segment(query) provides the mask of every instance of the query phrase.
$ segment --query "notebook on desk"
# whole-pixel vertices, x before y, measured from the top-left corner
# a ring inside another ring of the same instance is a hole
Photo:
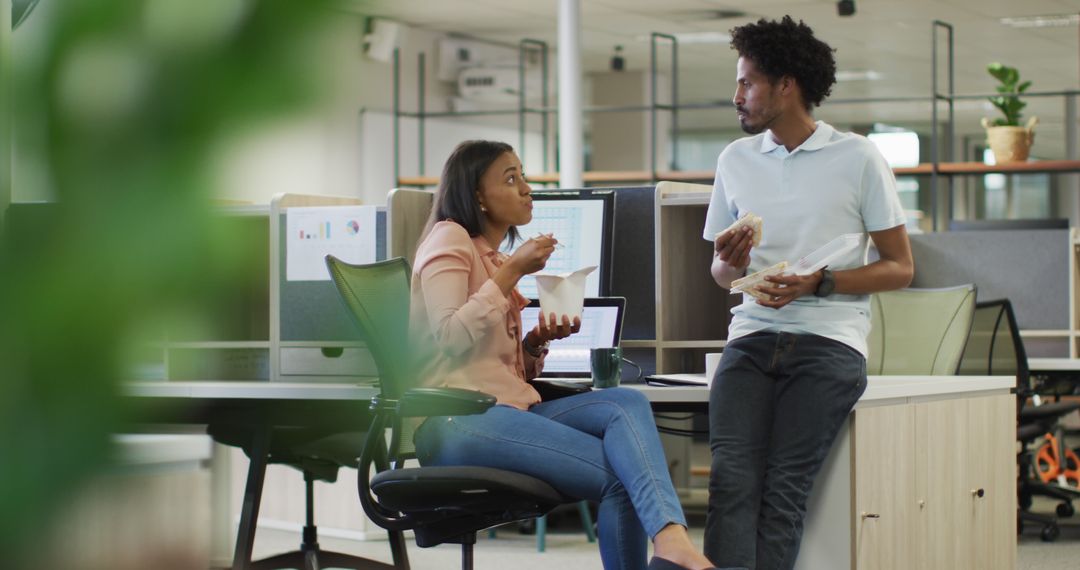
[[[586,382],[591,381],[590,348],[608,348],[618,346],[620,342],[626,300],[622,297],[595,297],[584,299],[580,331],[564,339],[554,341],[550,344],[543,371],[539,378]],[[531,330],[537,323],[540,310],[539,300],[532,300],[530,304],[522,310],[522,323],[525,331]]]
[[[689,374],[657,374],[644,377],[648,384],[682,386],[711,386],[711,379],[706,377],[705,373],[691,373]]]

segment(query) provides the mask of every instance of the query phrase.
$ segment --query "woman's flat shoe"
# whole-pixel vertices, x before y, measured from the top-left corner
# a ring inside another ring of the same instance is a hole
[[[648,570],[689,570],[688,568],[671,561],[664,558],[654,556],[648,564]],[[720,570],[714,567],[709,570]]]

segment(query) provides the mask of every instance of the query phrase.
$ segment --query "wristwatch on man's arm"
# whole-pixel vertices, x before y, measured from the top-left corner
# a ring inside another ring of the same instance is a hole
[[[826,268],[821,270],[822,276],[818,285],[813,294],[818,297],[826,297],[832,294],[835,288],[835,281],[833,272]]]

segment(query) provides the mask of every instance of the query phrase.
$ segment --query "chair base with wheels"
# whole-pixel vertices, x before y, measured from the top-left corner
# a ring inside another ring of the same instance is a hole
[[[1043,425],[1030,424],[1019,427],[1016,438],[1022,443],[1023,448],[1018,456],[1018,476],[1017,487],[1018,499],[1017,522],[1017,534],[1023,534],[1026,522],[1041,526],[1040,537],[1044,542],[1054,542],[1060,534],[1060,529],[1057,519],[1053,516],[1038,514],[1030,512],[1033,500],[1033,485],[1031,453],[1027,448],[1027,444],[1040,436],[1044,432]]]
[[[288,569],[315,570],[328,567],[355,570],[409,570],[409,565],[403,534],[399,532],[389,532],[389,541],[394,565],[348,554],[322,550],[319,545],[317,528],[314,522],[314,484],[316,480],[334,481],[341,463],[318,458],[340,452],[343,441],[348,441],[347,447],[359,450],[364,434],[337,434],[325,437],[314,436],[301,430],[277,429],[268,427],[251,430],[230,425],[211,425],[208,431],[219,442],[243,448],[250,460],[232,566],[232,570],[281,570]],[[305,484],[305,524],[299,549],[255,561],[251,560],[267,464],[272,463],[286,463],[302,471]],[[284,441],[272,443],[274,434]],[[317,452],[320,447],[333,451]]]

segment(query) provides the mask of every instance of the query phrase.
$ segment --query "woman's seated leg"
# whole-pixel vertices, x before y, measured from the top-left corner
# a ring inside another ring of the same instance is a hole
[[[468,416],[434,417],[427,420],[417,432],[415,440],[418,457],[422,465],[471,465],[491,467],[523,473],[545,481],[569,497],[598,501],[600,505],[598,521],[601,555],[606,569],[645,569],[648,539],[635,511],[631,498],[609,463],[602,439],[539,415],[506,406],[496,406],[481,414]]]
[[[619,479],[627,489],[646,532],[652,538],[667,525],[673,523],[686,527],[686,520],[669,474],[667,464],[648,400],[640,391],[627,388],[608,388],[534,405],[529,411],[601,439],[606,458]]]

